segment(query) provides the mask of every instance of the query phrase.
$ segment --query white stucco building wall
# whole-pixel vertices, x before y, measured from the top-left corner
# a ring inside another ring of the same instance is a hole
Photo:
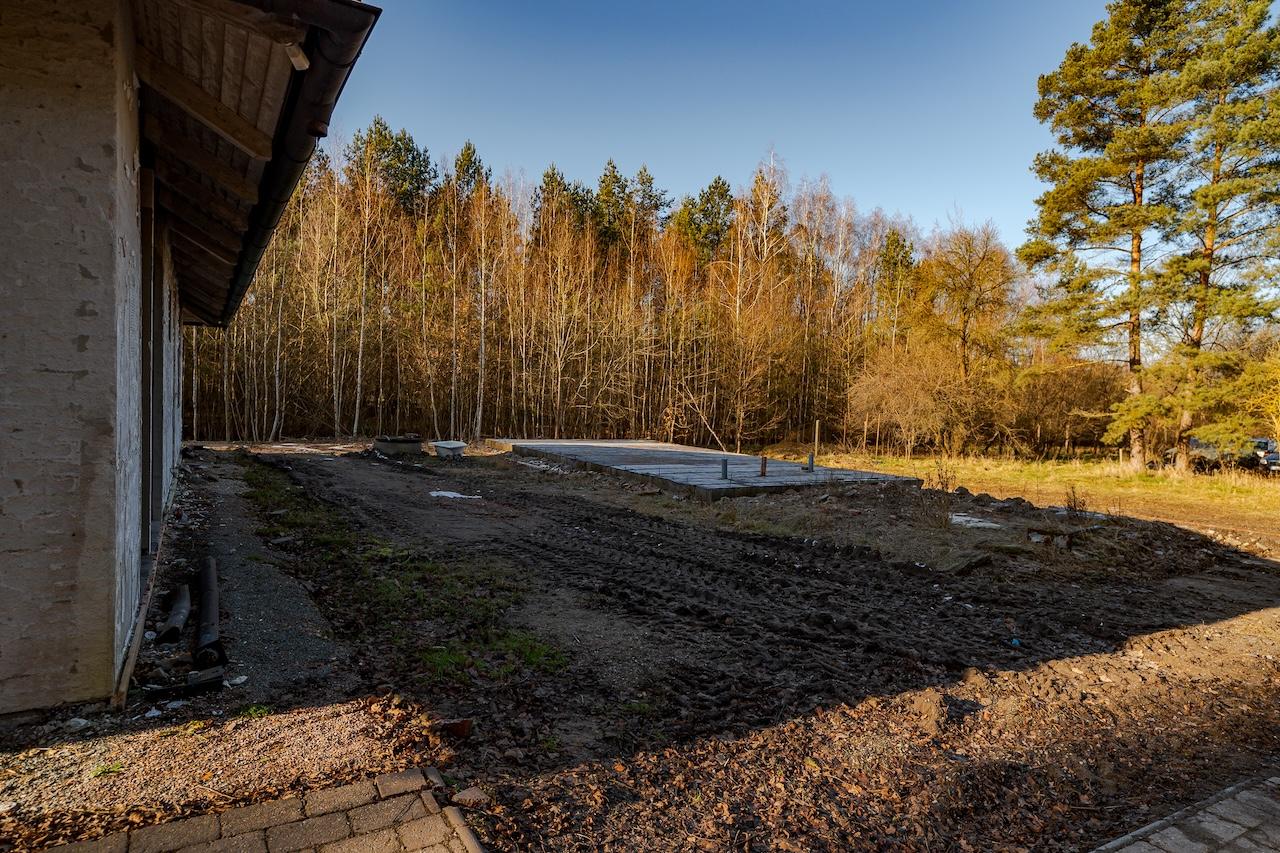
[[[8,314],[0,328],[0,712],[110,695],[139,603],[141,552],[141,295],[137,87],[133,69],[131,16],[125,3],[114,0],[64,0],[58,3],[4,3],[0,9],[0,189],[3,193],[7,227],[0,232],[0,296]]]

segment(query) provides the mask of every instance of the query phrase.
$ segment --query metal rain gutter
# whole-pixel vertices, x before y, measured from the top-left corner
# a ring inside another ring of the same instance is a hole
[[[225,306],[217,325],[224,328],[229,325],[252,282],[260,260],[320,138],[327,136],[331,116],[351,71],[381,13],[380,8],[349,0],[238,0],[240,2],[310,27],[304,48],[311,63],[307,71],[294,71],[276,132],[272,159],[267,163],[259,189],[259,202],[253,207]]]

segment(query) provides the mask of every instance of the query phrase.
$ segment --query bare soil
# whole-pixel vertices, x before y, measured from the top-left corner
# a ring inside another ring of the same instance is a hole
[[[701,506],[599,475],[525,464],[506,455],[398,464],[362,453],[324,454],[276,446],[255,448],[257,461],[201,450],[187,500],[208,502],[208,525],[230,524],[228,563],[268,572],[237,607],[284,589],[293,600],[275,624],[311,624],[316,643],[293,649],[270,631],[240,629],[229,611],[230,657],[256,667],[246,684],[164,714],[209,723],[202,746],[139,717],[70,736],[57,716],[10,732],[0,764],[0,826],[25,839],[89,836],[119,820],[144,821],[410,763],[435,763],[458,787],[477,783],[494,797],[470,818],[494,849],[739,850],[959,849],[1084,850],[1271,765],[1280,751],[1280,578],[1272,562],[1168,524],[1039,509],[1023,501],[879,486],[745,498]],[[260,487],[251,505],[234,484],[262,462],[274,467],[285,492]],[[231,694],[255,682],[272,714],[235,717]],[[305,522],[287,534],[274,528],[270,495]],[[260,736],[277,736],[284,758],[261,763],[251,751]],[[186,783],[215,768],[218,797]],[[91,773],[114,757],[145,772]],[[312,673],[277,684],[278,671]]]

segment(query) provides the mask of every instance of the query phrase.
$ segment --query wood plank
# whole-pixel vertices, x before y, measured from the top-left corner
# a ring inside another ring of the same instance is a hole
[[[166,63],[139,45],[136,50],[135,63],[138,75],[147,86],[162,95],[223,138],[255,159],[270,160],[272,153],[272,142],[270,136],[187,77],[178,69]]]
[[[174,253],[175,263],[175,275],[178,280],[178,290],[180,298],[183,302],[200,309],[206,314],[216,318],[220,317],[230,288],[230,278],[224,283],[220,284],[208,279],[197,261],[179,250]]]
[[[199,208],[206,211],[215,218],[235,229],[242,230],[247,229],[248,219],[247,212],[234,203],[228,201],[216,192],[188,176],[168,162],[161,160],[156,163],[155,176],[158,181],[178,194],[189,199]]]
[[[143,135],[159,147],[161,156],[171,158],[188,165],[196,171],[204,174],[233,194],[250,204],[255,204],[258,199],[258,187],[229,165],[204,149],[197,140],[166,127],[153,115],[147,114],[143,121]]]
[[[186,244],[200,250],[204,259],[226,269],[228,277],[236,264],[236,257],[229,253],[223,248],[217,246],[210,241],[203,239],[201,234],[179,219],[170,219],[170,232]]]
[[[179,283],[179,297],[180,307],[194,316],[202,323],[208,325],[217,325],[221,318],[221,311],[211,309],[202,305],[194,304],[189,294]]]
[[[181,220],[194,229],[194,234],[199,235],[204,243],[238,256],[243,240],[242,235],[215,221],[171,191],[162,188],[157,194],[157,204],[168,212],[172,218]]]
[[[284,44],[304,42],[306,37],[306,27],[291,23],[288,19],[262,11],[232,0],[168,0],[170,2],[219,19],[226,23],[255,32],[274,42]]]

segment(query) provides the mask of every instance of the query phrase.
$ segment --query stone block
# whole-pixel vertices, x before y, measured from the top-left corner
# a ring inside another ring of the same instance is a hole
[[[220,833],[218,816],[214,815],[206,815],[143,828],[131,832],[129,849],[130,853],[166,853],[217,839]]]
[[[1228,842],[1244,834],[1247,828],[1208,811],[1204,811],[1187,822],[1188,834],[1197,837],[1211,836],[1221,842]]]
[[[232,836],[263,829],[273,826],[299,820],[303,817],[302,810],[302,801],[296,798],[289,798],[244,806],[227,811],[221,815],[221,827],[223,836]]]
[[[320,848],[320,853],[401,853],[402,847],[395,828],[384,828],[371,833],[356,836],[326,845]]]
[[[439,815],[433,815],[400,825],[397,830],[402,843],[407,850],[417,850],[445,842],[449,834],[449,828],[444,818]]]
[[[304,799],[306,816],[315,816],[341,810],[349,810],[372,802],[378,796],[374,784],[368,780],[334,788],[324,789],[307,792]]]
[[[1209,853],[1211,847],[1207,844],[1194,840],[1176,826],[1170,826],[1150,836],[1147,841],[1166,853]]]
[[[404,793],[415,792],[426,786],[425,778],[419,768],[411,768],[400,772],[386,774],[376,777],[374,781],[380,796],[389,797]]]
[[[1249,828],[1257,827],[1267,819],[1266,814],[1252,808],[1236,797],[1231,797],[1212,806],[1207,810],[1212,814],[1236,824]]]
[[[397,823],[425,817],[427,810],[421,798],[413,794],[406,794],[391,799],[383,800],[351,810],[348,814],[353,833],[359,835],[392,826]]]
[[[267,829],[267,840],[270,853],[285,853],[315,847],[347,838],[350,834],[348,821],[345,813],[337,812],[307,819],[299,822],[280,825]]]
[[[183,848],[179,853],[266,853],[267,849],[264,832],[256,831],[219,839],[208,843]]]

